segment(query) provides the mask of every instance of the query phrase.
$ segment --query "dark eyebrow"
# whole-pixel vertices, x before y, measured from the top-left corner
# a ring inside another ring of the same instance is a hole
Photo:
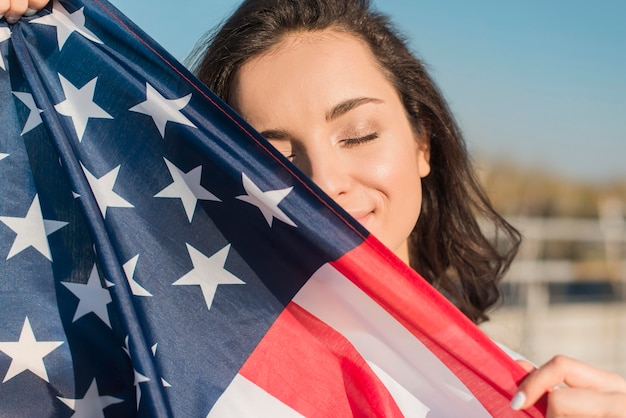
[[[279,130],[266,130],[259,133],[266,139],[269,140],[276,139],[281,140],[279,139],[284,139],[288,137],[288,135],[285,131]]]
[[[382,103],[383,101],[376,98],[364,97],[349,99],[344,101],[340,103],[334,107],[326,114],[325,119],[329,122],[339,117],[358,106],[369,103]]]

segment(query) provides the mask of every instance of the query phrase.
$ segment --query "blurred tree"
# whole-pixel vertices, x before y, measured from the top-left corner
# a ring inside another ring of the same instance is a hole
[[[599,207],[602,201],[611,198],[626,202],[626,179],[618,179],[603,183],[585,182],[566,178],[541,167],[522,167],[504,158],[497,161],[479,160],[477,164],[479,168],[479,175],[496,209],[505,216],[560,217],[591,218],[597,218],[599,214]]]

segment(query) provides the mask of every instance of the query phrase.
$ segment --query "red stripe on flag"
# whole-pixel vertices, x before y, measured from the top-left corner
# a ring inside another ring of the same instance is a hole
[[[388,391],[364,360],[353,347],[342,335],[292,302],[278,318],[242,368],[240,374],[250,380],[273,396],[303,415],[309,417],[340,417],[344,416],[371,417],[402,417],[402,414]]]
[[[545,415],[545,401],[522,412],[513,411],[509,406],[510,400],[516,391],[517,385],[527,373],[474,324],[429,284],[406,265],[394,256],[371,235],[365,242],[331,264],[399,321],[448,367],[469,389],[491,415],[499,417],[518,417],[522,416],[541,417]]]

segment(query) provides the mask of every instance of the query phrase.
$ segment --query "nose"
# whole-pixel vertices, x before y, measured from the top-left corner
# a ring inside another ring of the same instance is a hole
[[[348,192],[351,182],[351,177],[349,171],[349,167],[336,150],[331,147],[325,149],[307,150],[306,156],[306,160],[301,168],[325,193],[335,200],[337,200]]]

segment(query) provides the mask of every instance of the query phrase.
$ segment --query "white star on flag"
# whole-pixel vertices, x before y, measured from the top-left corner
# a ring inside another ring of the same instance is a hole
[[[150,381],[150,379],[140,373],[135,369],[133,369],[134,371],[134,383],[133,383],[136,388],[136,402],[137,410],[139,410],[139,408],[141,397],[141,388],[138,384],[143,383]]]
[[[136,388],[136,401],[137,411],[139,408],[141,397],[141,389],[139,385],[141,383],[149,382],[150,380],[149,378],[140,373],[133,367],[134,375],[134,382],[133,384]],[[123,349],[132,361],[132,359],[129,348],[129,336],[126,336],[124,343]]]
[[[251,180],[247,177],[246,173],[242,173],[242,184],[247,194],[235,197],[240,200],[244,201],[257,207],[262,213],[270,228],[273,223],[273,219],[276,218],[291,226],[298,227],[278,206],[283,199],[290,193],[293,187],[277,190],[272,190],[264,192]]]
[[[146,83],[146,101],[140,103],[129,109],[131,111],[151,116],[163,139],[165,135],[165,128],[168,121],[170,121],[196,128],[196,126],[185,116],[180,112],[190,101],[192,94],[176,99],[167,99],[148,83]]]
[[[144,288],[138,283],[134,279],[134,275],[139,255],[139,253],[123,265],[123,269],[124,271],[132,293],[135,296],[152,297],[153,295]]]
[[[97,178],[92,174],[81,164],[103,216],[105,218],[108,207],[118,207],[133,208],[134,206],[113,191],[121,165],[118,166],[99,178]]]
[[[224,267],[230,247],[230,243],[211,257],[207,257],[191,245],[186,244],[190,258],[194,267],[192,270],[172,284],[175,285],[196,285],[200,286],[208,309],[210,310],[215,294],[218,285],[229,284],[246,284],[244,282],[231,273],[227,271]]]
[[[82,399],[73,399],[58,397],[57,398],[74,411],[72,418],[105,418],[103,410],[107,407],[111,405],[123,402],[123,400],[112,396],[100,396],[98,387],[95,377],[86,393]]]
[[[79,302],[72,322],[75,322],[86,314],[93,313],[101,319],[107,326],[111,327],[107,306],[112,300],[109,290],[102,287],[95,263],[89,278],[86,284],[70,282],[61,282],[64,286],[74,294],[79,300]]]
[[[155,195],[155,197],[166,198],[180,198],[183,205],[189,221],[191,223],[198,200],[208,200],[220,202],[222,201],[200,185],[202,170],[202,166],[199,166],[185,173],[165,158],[164,159],[173,180],[171,184]]]
[[[1,160],[9,156],[11,154],[0,153],[0,160]]]
[[[13,359],[3,380],[3,384],[24,371],[29,370],[42,379],[49,383],[47,372],[43,360],[43,358],[58,347],[64,343],[61,341],[37,341],[32,330],[28,317],[26,316],[18,342],[0,342],[0,350]]]
[[[23,104],[27,106],[30,112],[21,133],[22,136],[42,123],[42,119],[40,115],[44,110],[39,109],[35,103],[33,97],[30,93],[22,92],[18,92],[12,91],[13,95],[17,97]]]
[[[97,77],[89,81],[82,87],[78,88],[71,83],[59,73],[59,77],[66,100],[55,105],[55,109],[58,113],[71,118],[79,141],[80,143],[90,118],[111,119],[114,118],[110,115],[94,102],[93,98],[97,81]]]
[[[156,356],[156,353],[158,344],[156,342],[151,348],[151,349],[153,356]],[[161,382],[163,387],[171,387],[171,383],[170,385],[165,379],[161,378]]]
[[[48,220],[43,219],[38,196],[36,194],[24,218],[0,216],[0,220],[17,234],[12,246],[6,259],[9,259],[31,246],[38,251],[49,260],[52,261],[52,259],[47,236],[55,232],[68,224],[67,222]]]
[[[74,32],[78,32],[86,38],[96,43],[104,44],[98,37],[85,27],[85,19],[82,7],[73,13],[69,13],[58,1],[53,1],[52,13],[32,20],[28,23],[40,24],[57,27],[57,37],[59,50],[61,50],[69,37]]]
[[[0,43],[10,39],[11,35],[10,29],[7,27],[0,27]],[[6,70],[5,64],[1,53],[0,56],[0,68],[4,70]]]

